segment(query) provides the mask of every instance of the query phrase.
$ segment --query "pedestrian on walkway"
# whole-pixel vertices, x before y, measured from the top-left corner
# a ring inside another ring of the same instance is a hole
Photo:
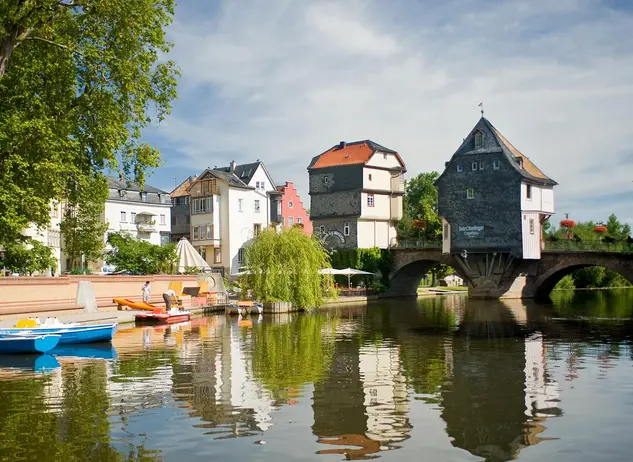
[[[163,298],[166,305],[166,311],[170,311],[171,307],[172,297],[176,298],[176,292],[172,289],[168,289],[167,291],[163,293]]]
[[[145,303],[149,303],[150,295],[150,281],[146,281],[144,285],[142,287],[142,292],[143,302]]]

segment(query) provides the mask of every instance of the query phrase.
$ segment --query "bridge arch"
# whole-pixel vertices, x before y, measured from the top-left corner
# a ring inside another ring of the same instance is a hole
[[[422,279],[432,268],[440,264],[444,264],[452,268],[458,275],[466,281],[467,279],[462,269],[458,266],[453,258],[449,255],[444,255],[439,251],[435,251],[431,252],[427,251],[400,251],[394,255],[394,263],[393,268],[390,274],[390,283],[389,294],[395,296],[417,296],[417,290]]]
[[[534,283],[533,289],[535,298],[543,300],[547,300],[551,292],[559,281],[564,277],[579,269],[590,267],[602,267],[617,272],[630,282],[633,283],[633,255],[624,256],[622,255],[584,255],[580,256],[574,256],[570,258],[560,258],[557,262],[540,272]]]

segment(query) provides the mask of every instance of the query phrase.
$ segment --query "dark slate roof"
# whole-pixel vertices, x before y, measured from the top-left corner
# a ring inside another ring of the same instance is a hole
[[[246,184],[238,178],[232,173],[218,169],[207,169],[203,172],[202,172],[198,178],[192,182],[188,189],[189,190],[194,183],[199,180],[204,179],[210,176],[227,182],[231,186],[242,188],[250,189],[254,189]]]
[[[168,192],[159,189],[146,184],[141,188],[139,184],[134,182],[131,182],[125,179],[121,180],[110,176],[106,176],[107,183],[109,188],[113,189],[131,191],[143,191],[149,193],[168,194]]]
[[[538,183],[544,183],[550,185],[556,185],[557,183],[546,175],[526,156],[517,149],[485,118],[481,118],[465,139],[453,156],[459,156],[472,154],[502,152],[506,155],[516,170],[525,178]],[[483,134],[483,147],[478,149],[474,149],[474,137],[477,130]],[[516,159],[521,159],[523,164],[522,169],[516,161]]]

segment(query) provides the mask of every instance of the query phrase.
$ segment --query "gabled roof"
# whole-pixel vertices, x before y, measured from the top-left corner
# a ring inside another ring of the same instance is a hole
[[[538,182],[553,185],[558,184],[546,175],[526,156],[517,149],[485,118],[482,116],[476,125],[465,139],[459,149],[455,152],[454,156],[482,153],[503,152],[509,159],[516,170],[520,172],[523,177]],[[478,149],[474,149],[473,139],[477,131],[481,132],[484,136],[484,143],[482,148]],[[522,161],[523,169],[517,161],[517,158]]]
[[[258,160],[258,161],[251,163],[244,164],[235,166],[234,175],[247,185],[249,185],[254,175],[259,167],[261,166],[269,179],[272,187],[274,182],[264,163]],[[215,170],[227,173],[231,173],[231,166],[227,167],[217,167],[213,169]]]
[[[250,187],[238,178],[232,173],[226,172],[220,170],[207,168],[195,179],[191,183],[187,189],[190,190],[192,185],[201,180],[211,177],[222,180],[228,183],[229,186],[248,189],[255,189]]]
[[[186,179],[170,193],[170,197],[173,198],[187,196],[191,195],[188,191],[191,184],[197,177],[197,175],[189,177]]]
[[[381,152],[395,155],[402,168],[406,170],[406,166],[397,152],[381,145],[370,140],[364,140],[348,143],[341,142],[319,155],[313,158],[307,170],[329,167],[362,164],[366,164],[375,152]]]
[[[110,176],[106,176],[107,183],[109,188],[113,189],[131,191],[135,191],[151,193],[164,194],[168,194],[167,192],[151,186],[146,184],[142,187],[137,183],[125,180],[126,179],[118,179]]]

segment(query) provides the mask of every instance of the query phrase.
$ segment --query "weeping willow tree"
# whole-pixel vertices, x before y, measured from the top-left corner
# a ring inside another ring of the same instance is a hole
[[[254,297],[263,302],[274,302],[281,301],[292,302],[294,306],[301,308],[314,308],[323,304],[324,296],[334,293],[332,275],[319,275],[318,270],[331,266],[329,253],[323,248],[318,240],[308,237],[299,228],[290,228],[277,232],[271,229],[263,231],[245,251],[245,264],[250,270],[242,279],[244,288],[250,289]]]

